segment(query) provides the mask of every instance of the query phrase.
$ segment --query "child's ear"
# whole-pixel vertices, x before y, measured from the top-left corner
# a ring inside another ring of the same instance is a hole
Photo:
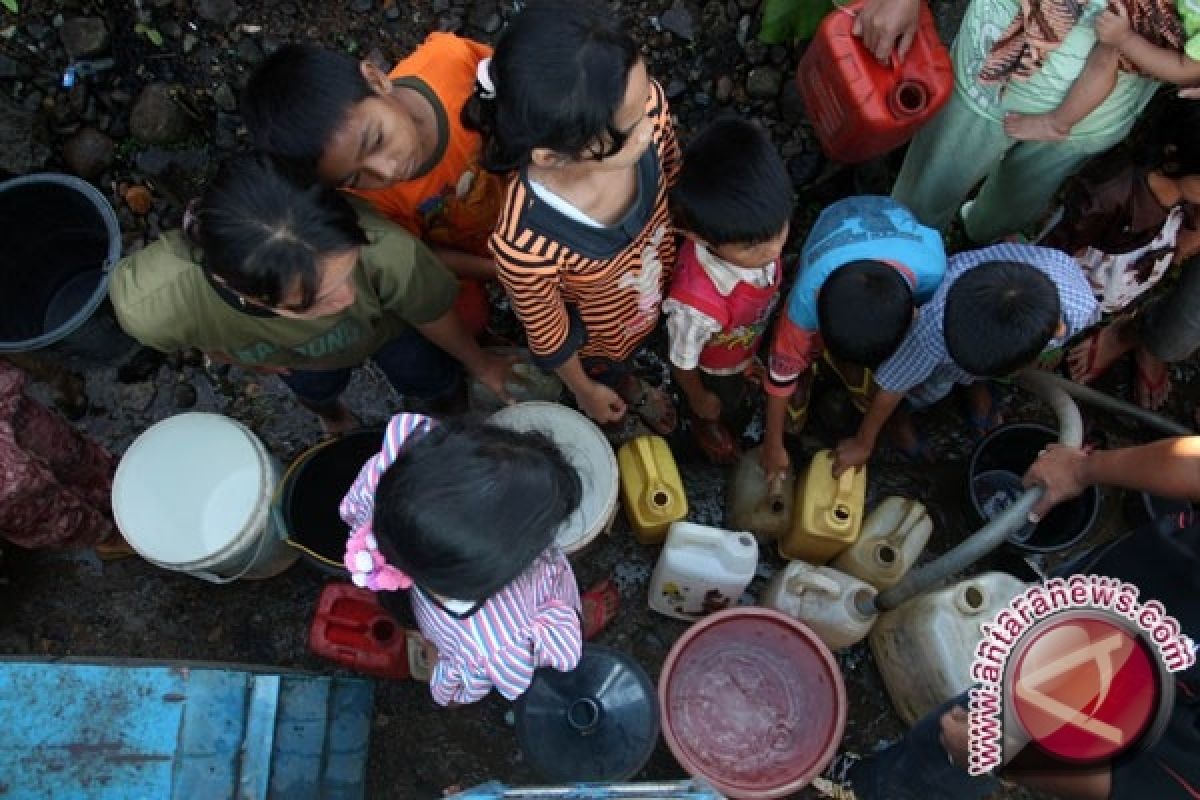
[[[390,95],[392,87],[390,79],[380,68],[370,61],[365,60],[360,62],[359,66],[362,76],[372,91],[379,95]]]
[[[567,158],[557,151],[548,148],[536,147],[531,152],[530,157],[531,163],[535,166],[546,169],[559,167],[566,163]]]

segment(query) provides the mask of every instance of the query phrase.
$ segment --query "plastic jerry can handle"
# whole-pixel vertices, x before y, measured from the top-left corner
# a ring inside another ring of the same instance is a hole
[[[787,588],[790,593],[798,595],[807,590],[823,594],[836,595],[839,589],[838,582],[826,575],[813,571],[804,571],[796,574],[787,579]]]
[[[764,499],[765,506],[771,513],[778,514],[783,513],[786,507],[786,502],[784,496],[784,485],[786,478],[784,474],[777,474],[769,480],[767,495]]]

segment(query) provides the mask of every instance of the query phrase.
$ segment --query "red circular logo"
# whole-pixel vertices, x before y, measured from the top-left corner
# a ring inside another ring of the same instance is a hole
[[[1031,630],[1007,676],[1013,711],[1030,739],[1048,753],[1063,760],[1084,763],[1108,760],[1137,745],[1156,717],[1161,701],[1161,685],[1155,659],[1146,644],[1114,617],[1084,612],[1062,614]]]

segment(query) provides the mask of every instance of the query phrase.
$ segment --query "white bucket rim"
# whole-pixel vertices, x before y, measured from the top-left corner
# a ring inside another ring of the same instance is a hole
[[[112,509],[117,526],[132,548],[145,560],[162,568],[182,572],[202,572],[224,564],[238,551],[245,550],[247,559],[252,559],[257,548],[246,546],[262,536],[270,535],[269,526],[275,478],[269,455],[261,441],[243,423],[224,415],[208,412],[185,412],[161,420],[145,430],[134,440],[120,460],[113,480],[112,495]],[[200,558],[184,561],[166,560],[135,533],[130,532],[128,520],[123,525],[120,498],[123,493],[123,484],[130,479],[128,471],[140,452],[155,443],[152,433],[160,435],[166,430],[194,421],[200,418],[207,418],[207,424],[217,421],[240,433],[254,455],[259,479],[259,493],[239,531],[233,534],[226,543]]]
[[[620,483],[617,460],[609,442],[595,423],[582,414],[561,404],[543,401],[531,401],[507,406],[489,417],[488,423],[518,431],[536,430],[549,436],[562,450],[569,463],[579,471],[584,484],[584,498],[580,507],[561,525],[554,542],[568,555],[585,548],[609,527],[617,509]],[[599,463],[592,460],[582,461],[581,454],[586,445],[578,440],[563,436],[568,427],[573,425],[575,434],[585,437],[592,444]],[[600,494],[596,494],[595,466],[611,476],[610,486]],[[584,515],[589,491],[599,498],[593,511],[595,517],[588,523]],[[543,423],[556,418],[561,426]]]

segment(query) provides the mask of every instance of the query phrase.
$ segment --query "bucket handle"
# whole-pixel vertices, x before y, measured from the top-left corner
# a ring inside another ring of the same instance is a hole
[[[211,572],[191,571],[188,574],[214,584],[227,584],[243,578],[252,568],[262,553],[267,540],[278,536],[278,531],[282,530],[282,516],[274,506],[268,512],[269,524],[274,530],[261,535],[252,555],[241,570],[232,576],[221,576]]]

